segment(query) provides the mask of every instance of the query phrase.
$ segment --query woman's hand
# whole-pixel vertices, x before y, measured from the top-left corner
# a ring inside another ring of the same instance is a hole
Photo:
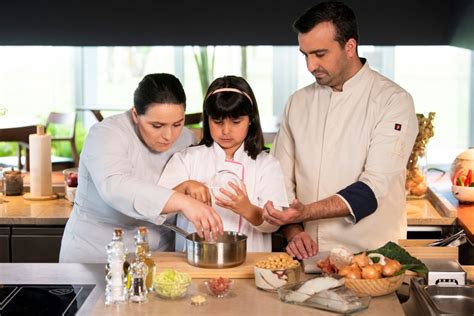
[[[290,240],[286,248],[287,253],[293,257],[297,257],[299,259],[305,259],[313,256],[318,253],[318,247],[317,243],[313,240],[309,234],[303,231],[295,234]]]
[[[224,234],[223,224],[221,219],[217,212],[211,207],[205,204],[179,192],[175,192],[168,201],[162,213],[169,213],[174,211],[181,210],[182,214],[192,223],[195,228],[198,235],[202,238],[204,237],[207,241],[212,240],[211,236],[211,232],[213,237]]]
[[[190,196],[195,199],[203,203],[208,205],[212,205],[211,195],[208,187],[204,184],[200,182],[193,180],[188,180],[183,182],[173,189],[179,192],[183,193]]]

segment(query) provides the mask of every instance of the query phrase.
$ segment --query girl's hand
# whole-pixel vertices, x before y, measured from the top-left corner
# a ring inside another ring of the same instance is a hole
[[[204,184],[200,182],[192,180],[187,180],[176,187],[175,190],[176,190],[190,196],[195,199],[201,202],[210,206],[212,203],[210,192],[208,187]]]
[[[250,201],[247,193],[245,184],[242,183],[242,189],[235,184],[229,181],[229,185],[235,192],[235,194],[228,191],[222,188],[221,187],[220,192],[227,196],[230,200],[225,199],[221,199],[216,197],[216,204],[222,207],[227,208],[242,216],[254,226],[258,226],[262,224],[263,220],[262,216],[263,210],[258,207],[253,205]]]
[[[235,191],[234,194],[222,188],[218,190],[230,199],[223,199],[216,197],[216,204],[222,207],[230,209],[235,212],[243,216],[249,209],[254,208],[250,201],[247,194],[246,187],[244,183],[242,183],[242,189],[238,187],[235,183],[228,182],[229,186]]]

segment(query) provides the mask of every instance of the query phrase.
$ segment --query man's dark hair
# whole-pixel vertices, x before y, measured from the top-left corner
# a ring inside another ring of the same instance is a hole
[[[356,40],[359,43],[358,27],[355,15],[352,9],[342,2],[330,1],[332,2],[322,2],[310,8],[294,22],[293,26],[296,31],[303,34],[309,32],[318,24],[322,22],[331,22],[334,26],[336,31],[335,40],[339,43],[341,47],[344,47],[348,40],[352,38]]]

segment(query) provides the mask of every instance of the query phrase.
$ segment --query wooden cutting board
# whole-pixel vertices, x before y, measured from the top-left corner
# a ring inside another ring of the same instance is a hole
[[[254,279],[254,267],[256,262],[260,260],[264,260],[270,256],[279,254],[281,253],[247,253],[246,260],[242,265],[235,267],[223,269],[211,269],[195,267],[189,264],[188,263],[184,253],[166,252],[155,252],[152,256],[157,266],[157,272],[159,272],[166,268],[171,268],[181,272],[186,272],[193,278],[212,278],[221,276],[229,278]]]

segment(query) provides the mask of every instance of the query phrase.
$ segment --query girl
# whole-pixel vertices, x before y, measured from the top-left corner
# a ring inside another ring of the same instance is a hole
[[[248,236],[247,249],[252,252],[271,252],[271,233],[279,228],[266,222],[262,219],[263,205],[271,199],[278,210],[287,206],[287,196],[279,163],[276,159],[263,151],[264,147],[263,138],[256,99],[250,86],[242,77],[226,76],[215,80],[208,89],[203,106],[203,138],[198,146],[188,148],[175,154],[168,163],[160,179],[159,184],[189,195],[214,207],[223,220],[224,230],[240,232]],[[240,183],[229,181],[224,187],[219,189],[212,200],[208,187],[215,174],[222,174],[222,171],[231,171],[239,177]],[[190,232],[195,230],[186,219],[178,215],[178,225]],[[176,250],[183,251],[185,247],[184,239],[177,235]]]

